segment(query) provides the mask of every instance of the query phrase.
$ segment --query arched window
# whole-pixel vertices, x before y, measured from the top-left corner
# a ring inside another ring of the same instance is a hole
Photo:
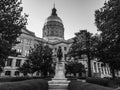
[[[21,63],[21,59],[16,59],[16,67],[20,67]]]
[[[67,47],[64,47],[64,51],[68,50],[67,49]]]
[[[15,75],[14,73],[15,76],[19,76],[20,72],[19,71],[15,71]]]
[[[13,59],[12,58],[8,58],[7,61],[7,66],[12,66],[12,63]]]
[[[11,71],[6,71],[5,74],[6,76],[10,76],[11,75]]]

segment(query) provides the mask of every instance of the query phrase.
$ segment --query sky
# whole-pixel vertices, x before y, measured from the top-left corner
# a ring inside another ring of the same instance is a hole
[[[50,16],[51,15],[51,11],[53,7],[53,6],[55,2],[55,8],[56,6],[58,16],[62,19],[65,30],[64,35],[66,36],[64,36],[66,40],[71,38],[74,37],[75,33],[80,32],[78,31],[83,30],[85,29],[92,33],[97,33],[97,29],[95,25],[95,10],[99,9],[100,8],[104,5],[105,0],[22,0],[23,12],[29,15],[28,20],[27,29],[35,33],[36,36],[42,38],[42,31],[46,18]]]

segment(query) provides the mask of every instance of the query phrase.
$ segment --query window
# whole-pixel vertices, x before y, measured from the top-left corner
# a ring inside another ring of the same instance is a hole
[[[67,54],[64,54],[65,61],[67,58]]]
[[[27,39],[26,42],[27,40],[26,44],[29,45],[31,44],[31,40]]]
[[[11,75],[11,71],[7,71],[6,70],[5,75],[10,76]]]
[[[22,49],[18,48],[17,51],[20,55],[22,53]]]
[[[17,42],[18,41],[21,43],[23,43],[23,39],[21,38],[17,38]]]
[[[65,46],[64,48],[65,52],[67,49]]]
[[[46,36],[47,35],[45,31],[43,35],[44,36]]]
[[[54,31],[51,31],[51,36],[54,35]]]
[[[48,29],[48,37],[50,33]]]
[[[14,59],[10,58],[7,60],[7,66],[12,66],[12,60]]]
[[[30,45],[31,44],[31,40],[29,39],[25,39],[25,43],[26,45]]]
[[[29,50],[25,50],[25,56],[28,56],[29,54]]]
[[[21,61],[21,59],[16,59],[16,67],[20,67]]]
[[[20,72],[19,71],[15,71],[15,75],[14,73],[15,76],[19,76]]]
[[[57,50],[57,48],[55,48],[55,53]]]

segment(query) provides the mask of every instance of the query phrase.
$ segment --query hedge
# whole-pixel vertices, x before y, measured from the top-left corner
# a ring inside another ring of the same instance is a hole
[[[49,80],[51,80],[51,77],[44,78],[44,77],[35,76],[33,77],[0,77],[0,83],[5,82],[14,82],[27,80],[34,79],[44,79],[48,81]]]
[[[97,78],[93,77],[95,78],[88,77],[90,78],[86,78],[86,82],[96,84],[104,86],[108,86],[108,82],[110,82],[106,79],[102,78]]]
[[[30,78],[35,79],[44,79],[48,81],[52,79],[50,78],[54,78],[52,77],[47,76],[49,77],[42,77],[38,76],[34,76]]]
[[[118,80],[115,79],[115,80],[103,78],[90,78],[90,77],[86,79],[86,82],[100,85],[107,87],[117,88],[120,84],[118,81]]]
[[[9,82],[1,83],[0,86],[0,90],[48,90],[48,85],[47,81],[43,80],[41,80],[35,79],[37,80],[32,79],[34,80],[30,80],[15,82],[11,82],[13,83]]]
[[[0,82],[13,82],[26,80],[33,79],[30,77],[1,77],[0,80]]]
[[[70,83],[68,87],[68,90],[114,90],[114,89],[106,87],[105,87],[98,85],[87,83],[86,83],[79,81],[74,81],[70,82]]]

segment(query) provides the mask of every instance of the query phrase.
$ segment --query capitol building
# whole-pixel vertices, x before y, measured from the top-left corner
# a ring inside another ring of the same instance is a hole
[[[34,32],[32,32],[25,28],[22,29],[22,33],[20,37],[16,39],[21,42],[12,48],[17,50],[17,52],[22,53],[16,57],[14,56],[9,56],[9,59],[6,61],[4,69],[2,74],[0,75],[3,76],[22,76],[22,72],[21,74],[17,69],[19,67],[24,63],[27,58],[26,58],[29,54],[30,47],[35,47],[33,46],[39,42],[47,43],[53,50],[53,54],[55,55],[59,46],[62,48],[63,56],[63,61],[66,57],[66,55],[69,50],[69,49],[73,42],[73,39],[71,38],[67,40],[65,40],[64,36],[65,28],[64,30],[64,25],[62,19],[57,15],[57,11],[55,7],[53,7],[51,15],[46,19],[42,30],[42,38],[36,37]],[[102,62],[97,62],[97,60],[92,60],[91,64],[92,74],[93,76],[97,75],[95,76],[103,77],[107,77],[111,76],[111,75],[110,71],[109,66],[102,66]],[[85,59],[80,59],[79,61],[85,66],[87,72],[87,58]],[[86,74],[87,76],[87,73]]]

